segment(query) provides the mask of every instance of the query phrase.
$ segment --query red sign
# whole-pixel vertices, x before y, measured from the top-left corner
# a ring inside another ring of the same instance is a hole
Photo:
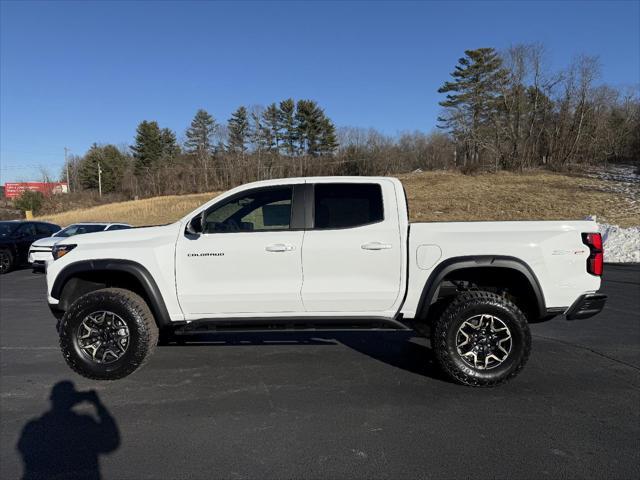
[[[5,197],[9,199],[17,198],[26,190],[38,191],[42,193],[46,196],[53,194],[64,193],[68,193],[68,187],[66,182],[16,182],[14,183],[5,183],[4,187]]]

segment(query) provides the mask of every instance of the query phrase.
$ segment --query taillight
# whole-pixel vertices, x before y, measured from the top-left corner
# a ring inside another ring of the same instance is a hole
[[[602,237],[600,233],[583,233],[582,236],[583,243],[590,248],[590,254],[587,260],[587,272],[594,275],[601,276],[603,272],[603,250]]]

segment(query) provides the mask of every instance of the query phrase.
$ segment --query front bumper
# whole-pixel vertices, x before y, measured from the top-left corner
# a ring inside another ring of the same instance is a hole
[[[28,262],[32,264],[35,263],[42,264],[43,267],[47,260],[51,260],[53,258],[51,249],[47,251],[43,250],[30,250],[28,257]]]
[[[565,313],[566,319],[571,320],[585,319],[593,316],[601,312],[605,305],[607,298],[606,294],[592,293],[590,294],[582,294]]]

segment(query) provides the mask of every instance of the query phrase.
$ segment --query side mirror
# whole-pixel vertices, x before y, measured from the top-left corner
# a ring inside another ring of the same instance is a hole
[[[204,222],[203,220],[204,216],[204,212],[198,215],[197,215],[191,219],[188,223],[186,227],[186,232],[192,235],[198,235],[203,233],[203,226]]]

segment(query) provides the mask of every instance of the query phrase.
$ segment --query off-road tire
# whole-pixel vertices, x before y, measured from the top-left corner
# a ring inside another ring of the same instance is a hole
[[[432,346],[437,362],[443,371],[455,382],[469,386],[482,387],[491,387],[504,383],[516,376],[527,362],[531,347],[531,335],[526,317],[514,303],[504,297],[491,292],[483,291],[468,291],[458,295],[438,318],[434,320],[432,340]],[[495,368],[484,370],[474,368],[467,364],[458,352],[456,342],[457,332],[461,325],[468,319],[478,314],[484,314],[496,316],[509,328],[512,339],[512,347],[504,362]]]
[[[5,274],[9,272],[13,269],[14,265],[14,257],[9,249],[0,249],[0,275]]]
[[[60,326],[60,344],[64,358],[70,368],[84,377],[96,380],[114,380],[126,377],[142,366],[152,353],[158,341],[158,330],[153,316],[146,302],[138,295],[128,290],[117,288],[107,288],[90,292],[77,299],[64,314]],[[117,314],[127,325],[130,337],[128,347],[122,357],[112,363],[104,364],[94,362],[83,352],[78,343],[77,333],[81,323],[88,315],[98,311],[108,311]]]

